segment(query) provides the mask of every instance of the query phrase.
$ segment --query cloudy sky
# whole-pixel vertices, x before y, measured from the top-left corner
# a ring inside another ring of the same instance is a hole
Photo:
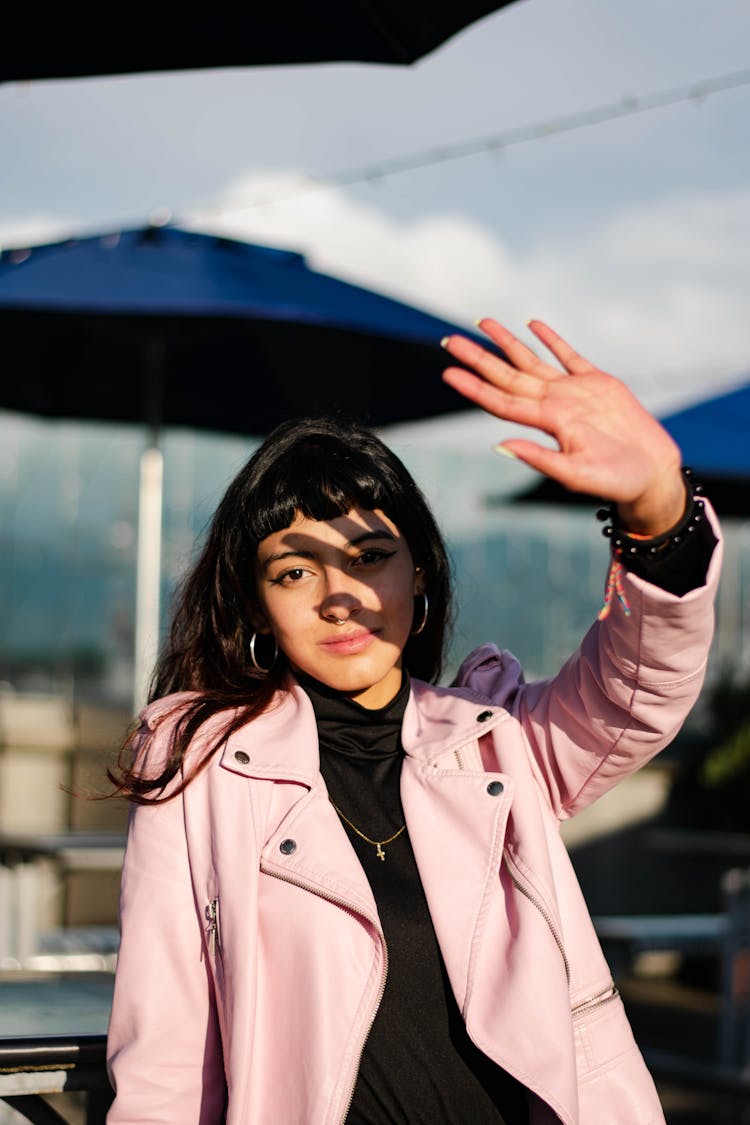
[[[418,65],[405,69],[345,65],[216,71],[0,86],[0,245],[10,246],[139,224],[168,211],[178,223],[304,251],[313,264],[467,324],[489,313],[520,329],[531,315],[546,318],[593,360],[626,378],[653,410],[669,409],[746,379],[750,370],[750,72],[746,72],[750,5],[740,0],[522,0],[468,29]],[[581,128],[561,130],[554,123],[582,118],[599,107],[635,107],[666,91],[671,101],[690,88],[699,96]],[[475,154],[426,162],[419,169],[376,176],[391,160],[439,151],[449,158],[456,147],[477,140]],[[729,75],[734,88],[708,95],[702,83]]]

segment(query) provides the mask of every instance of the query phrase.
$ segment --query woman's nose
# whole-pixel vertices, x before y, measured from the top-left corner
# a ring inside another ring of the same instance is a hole
[[[326,590],[320,608],[321,615],[328,620],[342,622],[346,620],[360,609],[362,604],[359,594],[359,584],[356,579],[342,574],[341,570],[337,570],[327,577]]]

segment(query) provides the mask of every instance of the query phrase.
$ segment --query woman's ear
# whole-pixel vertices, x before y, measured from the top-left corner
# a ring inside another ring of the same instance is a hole
[[[264,612],[259,608],[257,609],[252,609],[249,614],[249,621],[254,631],[261,634],[270,634],[272,629]]]
[[[423,594],[425,592],[426,580],[423,567],[418,566],[415,568],[414,583],[414,587],[413,592],[415,596]]]

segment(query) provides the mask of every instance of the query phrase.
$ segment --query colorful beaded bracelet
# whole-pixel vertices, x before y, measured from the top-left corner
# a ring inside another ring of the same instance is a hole
[[[661,558],[679,546],[704,518],[703,486],[694,482],[692,469],[682,468],[687,491],[686,510],[680,521],[667,532],[654,538],[627,531],[616,523],[616,505],[611,502],[597,511],[597,519],[612,521],[602,529],[602,534],[610,539],[613,558],[609,572],[603,607],[598,615],[600,621],[609,616],[616,598],[626,616],[630,615],[630,607],[628,603],[623,582],[623,558]]]
[[[644,537],[628,531],[616,523],[616,505],[611,502],[597,511],[597,519],[612,521],[602,528],[602,534],[610,539],[613,552],[617,557],[630,556],[653,557],[674,549],[684,540],[685,536],[693,533],[696,527],[704,518],[703,508],[704,503],[702,486],[693,480],[693,471],[683,467],[682,472],[687,491],[686,510],[680,521],[665,533],[654,537]]]

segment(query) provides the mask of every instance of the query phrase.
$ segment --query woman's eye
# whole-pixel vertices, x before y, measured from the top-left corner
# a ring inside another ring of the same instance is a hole
[[[372,566],[388,558],[392,557],[395,552],[378,549],[370,549],[362,552],[356,559],[354,565]]]
[[[291,585],[301,580],[308,572],[305,568],[299,567],[294,567],[285,571],[271,579],[272,584],[281,585]]]

